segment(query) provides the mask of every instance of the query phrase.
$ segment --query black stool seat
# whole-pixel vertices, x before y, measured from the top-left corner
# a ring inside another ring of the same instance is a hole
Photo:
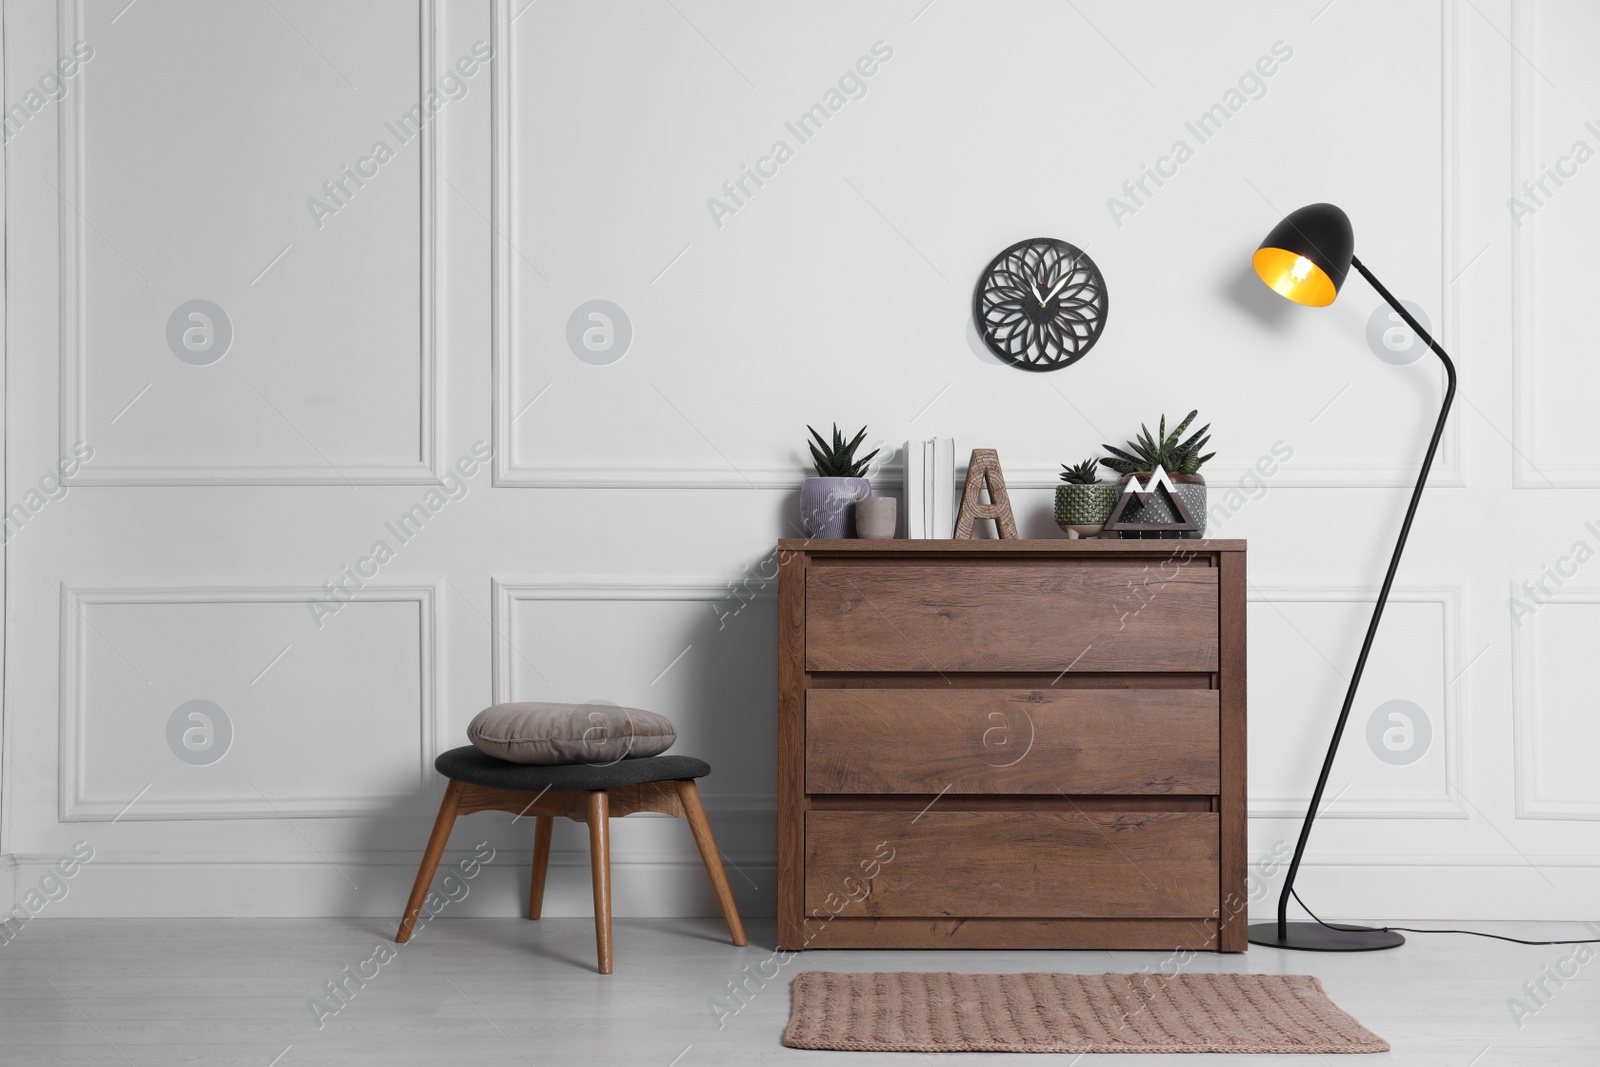
[[[435,761],[436,770],[447,778],[489,788],[521,792],[540,792],[598,791],[652,782],[692,779],[708,776],[710,769],[706,762],[689,756],[669,755],[624,759],[605,765],[572,764],[568,765],[526,765],[498,759],[469,745],[443,752]]]

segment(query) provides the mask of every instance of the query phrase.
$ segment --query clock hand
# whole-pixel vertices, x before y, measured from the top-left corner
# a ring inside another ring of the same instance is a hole
[[[1049,300],[1053,299],[1060,290],[1072,276],[1072,272],[1068,271],[1045,298],[1042,304],[1047,304]]]

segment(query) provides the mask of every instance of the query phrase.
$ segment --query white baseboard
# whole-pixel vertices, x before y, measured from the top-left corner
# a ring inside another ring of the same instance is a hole
[[[372,916],[398,921],[416,874],[419,850],[400,852],[330,853],[326,859],[314,853],[184,855],[99,852],[68,884],[68,894],[39,908],[38,918],[113,917],[285,917]],[[613,914],[620,917],[718,916],[705,870],[691,850],[691,856],[612,857]],[[500,850],[467,885],[467,894],[443,909],[451,916],[504,917],[522,915],[527,900],[531,850]],[[542,914],[551,917],[581,917],[593,915],[588,857],[577,852],[552,852]],[[724,859],[726,872],[743,915],[768,917],[775,912],[775,861],[771,855],[734,854]],[[28,888],[52,868],[58,856],[17,856],[15,885]],[[472,856],[471,849],[447,851],[433,885],[438,890],[446,873]]]
[[[1597,917],[1595,901],[1600,899],[1600,856],[1402,856],[1354,854],[1326,856],[1303,864],[1296,883],[1297,894],[1325,921],[1431,925],[1466,921],[1592,921]],[[1281,874],[1248,905],[1253,921],[1274,920]],[[1310,918],[1291,901],[1290,919]]]
[[[0,854],[0,915],[9,915],[16,903],[16,893],[18,864],[15,855],[9,854]]]
[[[99,853],[69,884],[68,895],[41,908],[38,917],[280,917],[368,916],[396,921],[410,892],[418,858],[417,851],[263,854]],[[1422,857],[1352,854],[1317,859],[1303,866],[1297,887],[1308,904],[1327,920],[1433,924],[1461,921],[1594,921],[1594,902],[1600,898],[1600,856]],[[613,909],[618,917],[714,916],[718,914],[703,867],[693,852],[686,856],[665,853],[613,858]],[[467,896],[447,906],[443,914],[478,917],[520,916],[526,903],[531,852],[502,849],[468,885]],[[543,910],[548,917],[587,917],[593,913],[588,858],[578,850],[552,853]],[[775,858],[770,852],[729,853],[724,864],[743,916],[768,918],[775,912]],[[0,882],[15,898],[50,869],[58,857],[23,855],[0,858]],[[1268,883],[1255,883],[1248,909],[1254,920],[1272,919],[1282,874]],[[446,853],[439,877],[473,853],[467,848]]]

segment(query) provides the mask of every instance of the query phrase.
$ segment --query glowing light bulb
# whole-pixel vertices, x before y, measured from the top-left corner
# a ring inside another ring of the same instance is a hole
[[[1303,256],[1299,256],[1291,269],[1291,278],[1296,282],[1303,282],[1308,278],[1313,267],[1313,263]]]

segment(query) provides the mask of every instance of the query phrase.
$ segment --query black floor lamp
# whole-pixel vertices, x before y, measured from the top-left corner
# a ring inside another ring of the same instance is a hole
[[[1278,904],[1276,921],[1249,925],[1248,940],[1254,944],[1315,951],[1360,951],[1393,948],[1405,943],[1402,935],[1389,930],[1315,922],[1287,922],[1287,908],[1306,846],[1404,548],[1441,437],[1456,388],[1456,371],[1446,352],[1354,255],[1352,226],[1347,215],[1334,204],[1312,204],[1290,213],[1270,232],[1253,256],[1253,267],[1267,285],[1284,298],[1313,307],[1332,304],[1352,265],[1442,361],[1448,379],[1445,395],[1354,670],[1301,830]]]

